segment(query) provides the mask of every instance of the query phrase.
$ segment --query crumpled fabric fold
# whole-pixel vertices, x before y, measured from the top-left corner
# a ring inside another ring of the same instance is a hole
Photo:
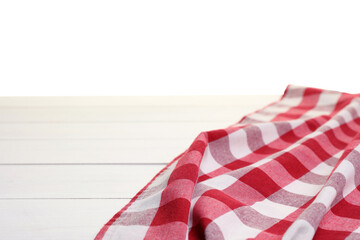
[[[248,114],[238,122],[223,129],[201,132],[188,149],[173,160],[119,212],[105,224],[96,237],[97,240],[140,239],[183,239],[187,240],[204,239],[267,239],[303,240],[310,239],[360,239],[360,95],[307,87],[289,85],[280,99],[253,113]]]

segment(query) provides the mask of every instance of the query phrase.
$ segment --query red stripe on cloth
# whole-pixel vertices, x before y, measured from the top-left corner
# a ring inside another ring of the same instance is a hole
[[[281,187],[274,182],[266,173],[261,170],[257,168],[256,168],[251,171],[239,179],[239,180],[255,189],[265,197],[269,196],[275,192],[281,189]]]
[[[201,218],[196,226],[191,229],[189,233],[189,240],[206,239],[205,236],[205,230],[208,225],[212,222],[212,220],[207,218]]]
[[[316,240],[321,240],[338,239],[344,239],[351,234],[351,232],[341,231],[327,230],[320,228],[318,228],[315,234],[313,239]]]
[[[190,207],[190,201],[186,199],[178,198],[160,207],[151,224],[151,226],[156,226],[166,224],[172,222],[179,221],[184,223],[187,224],[188,217],[188,213],[182,210]]]
[[[296,119],[300,117],[306,113],[308,111],[315,107],[320,95],[323,91],[324,90],[313,88],[306,88],[304,92],[302,100],[300,104],[294,107],[290,108],[287,112],[278,114],[275,118],[272,119],[272,121],[283,121]]]
[[[357,219],[360,219],[360,206],[352,204],[348,202],[344,199],[343,199],[333,207],[332,206],[331,211],[336,215],[342,217]]]
[[[243,117],[239,122],[228,127],[200,133],[186,151],[170,163],[101,229],[96,238],[97,240],[136,239],[265,239],[343,239],[348,236],[354,239],[360,238],[360,203],[358,199],[360,195],[360,163],[358,158],[360,149],[360,94],[351,94],[313,88],[309,88],[289,85],[279,100]]]
[[[174,187],[170,185],[173,181],[180,180],[189,180],[195,183],[198,175],[200,161],[207,144],[207,135],[201,133],[190,147],[187,152],[196,151],[202,155],[192,158],[188,155],[184,154],[184,158],[179,158],[177,165],[171,174],[169,179],[167,188],[163,191],[160,206],[146,234],[145,239],[153,239],[157,237],[158,232],[167,232],[167,225],[172,222],[183,222],[186,226],[188,219],[191,198],[194,187],[192,186],[184,186],[180,189],[171,189]],[[182,197],[169,203],[162,204],[167,198],[173,198],[173,194],[180,195],[180,193]],[[152,231],[152,226],[158,226],[155,232]],[[178,232],[176,236],[181,238]],[[169,237],[170,232],[165,235]],[[183,165],[184,161],[188,164]],[[183,228],[185,226],[179,225]],[[182,234],[186,234],[183,231]]]
[[[126,205],[109,220],[101,229],[97,235],[96,234],[95,240],[102,240],[109,227],[113,225],[113,224],[121,215],[124,212],[131,206],[144,191],[148,188],[150,184],[154,182],[156,178],[166,170],[172,164],[182,156],[183,156],[185,152],[182,153],[176,157],[170,162],[157,174],[153,177],[150,182],[146,185],[132,198],[130,202]]]
[[[286,169],[288,173],[296,179],[300,178],[302,176],[308,172],[308,170],[295,156],[288,152],[287,152],[274,159],[277,161]]]

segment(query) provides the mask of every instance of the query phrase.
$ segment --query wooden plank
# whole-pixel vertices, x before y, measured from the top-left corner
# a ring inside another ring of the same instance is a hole
[[[0,168],[0,199],[21,198],[131,198],[155,176],[164,166],[154,165],[112,165],[108,166],[100,165],[54,165],[21,165],[17,166],[7,165],[2,165]]]
[[[243,106],[201,106],[147,106],[88,106],[82,98],[75,98],[75,102],[69,101],[65,98],[52,98],[48,101],[44,97],[37,98],[26,97],[22,98],[2,98],[15,105],[11,107],[0,107],[0,164],[42,163],[131,163],[168,162],[188,147],[199,132],[225,127],[236,122],[244,115],[262,106],[257,106],[250,110],[243,100]],[[50,104],[60,104],[62,100],[67,104],[63,106],[55,106],[41,105],[41,100]],[[233,121],[215,122],[221,119],[216,117],[230,118],[230,113],[233,114]],[[104,104],[112,98],[96,98],[98,103]],[[23,106],[14,104],[26,104],[30,102],[40,104],[35,106]],[[143,151],[143,156],[138,156],[133,152]],[[122,97],[118,97],[118,102],[123,104]],[[228,116],[221,116],[223,112],[228,112]],[[198,97],[202,100],[210,97]],[[85,106],[74,106],[79,103]],[[142,97],[134,97],[142,101]],[[164,98],[154,98],[159,100]],[[158,104],[164,103],[159,101]],[[13,99],[12,103],[9,99]],[[211,111],[215,109],[219,111]]]
[[[118,211],[144,186],[164,167],[164,163],[170,161],[187,148],[199,132],[225,127],[236,122],[244,115],[277,100],[280,96],[203,96],[199,97],[184,96],[182,97],[0,97],[0,165],[0,234],[0,239],[92,239],[102,226]],[[149,165],[127,165],[126,163],[146,163]]]
[[[228,122],[230,123],[238,121],[244,115],[257,109],[260,105],[248,105],[245,103],[240,106],[188,106],[100,106],[96,107],[90,106],[61,106],[55,107],[51,106],[35,107],[30,106],[22,107],[0,107],[0,123],[23,123],[42,122],[47,123],[78,122],[82,123],[105,122],[190,122]],[[263,105],[267,104],[265,101]]]
[[[198,122],[194,123],[184,122],[177,123],[173,122],[166,123],[152,122],[130,123],[127,122],[123,123],[30,123],[20,123],[14,124],[8,123],[0,124],[0,139],[170,139],[191,139],[196,137],[200,132],[225,127],[229,124],[218,122]]]
[[[224,96],[220,95],[216,96],[210,96],[117,96],[85,97],[86,96],[75,97],[71,96],[61,97],[0,97],[0,107],[31,106],[31,107],[40,106],[135,106],[139,105],[144,106],[152,106],[156,105],[161,106],[195,106],[193,105],[202,106],[244,106],[244,102],[247,105],[261,105],[265,102],[270,102],[278,99],[280,95],[250,95]]]
[[[41,200],[0,200],[0,239],[15,240],[31,239],[42,240],[71,240],[69,239],[86,240],[93,239],[104,224],[118,211],[129,202],[129,199],[70,199],[48,200],[39,199]]]
[[[28,164],[32,163],[55,164],[65,163],[66,164],[76,164],[95,163],[99,164],[120,163],[165,163],[169,162],[189,147],[194,139],[179,139],[144,139],[104,139],[100,140],[94,139],[82,139],[76,140],[70,139],[66,140],[62,139],[58,139],[16,140],[0,140],[0,164]]]

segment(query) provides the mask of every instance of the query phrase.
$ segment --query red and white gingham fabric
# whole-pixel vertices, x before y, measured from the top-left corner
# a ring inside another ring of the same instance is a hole
[[[189,148],[170,163],[119,212],[103,227],[96,237],[97,240],[138,239],[267,239],[360,239],[360,95],[289,85],[281,99],[252,114],[247,115],[239,122],[224,129],[204,132],[200,133]]]

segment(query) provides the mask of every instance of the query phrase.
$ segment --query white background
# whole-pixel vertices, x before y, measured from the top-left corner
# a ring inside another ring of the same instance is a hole
[[[91,1],[67,0],[25,1],[8,0],[0,2],[0,95],[166,95],[241,94],[281,94],[289,83],[352,92],[360,92],[360,1],[210,1],[133,0],[125,1]]]

